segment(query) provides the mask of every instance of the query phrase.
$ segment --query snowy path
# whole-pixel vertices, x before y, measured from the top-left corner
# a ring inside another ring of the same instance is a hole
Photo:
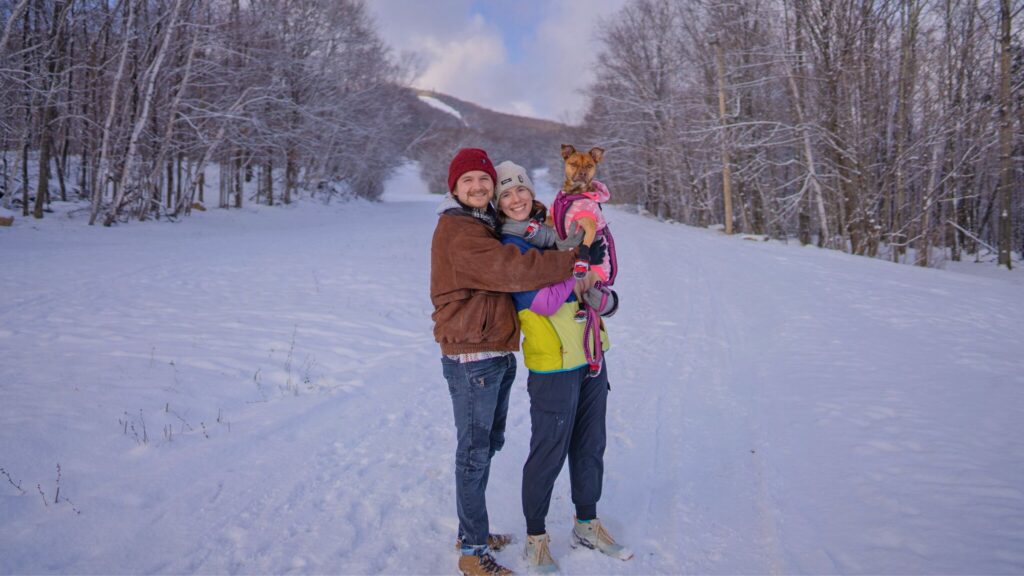
[[[434,203],[396,202],[200,214],[177,225],[134,225],[114,231],[53,222],[39,233],[26,225],[0,233],[0,407],[0,465],[11,478],[0,476],[0,573],[452,573],[454,565],[453,426],[431,327],[427,286]],[[629,564],[567,547],[571,513],[566,473],[559,479],[549,521],[555,555],[566,574],[785,573],[1018,573],[1024,570],[1024,444],[1018,424],[1024,411],[1022,283],[895,265],[821,250],[746,241],[612,211],[620,248],[622,311],[611,322],[609,444],[601,516],[638,554]],[[522,534],[518,484],[530,434],[523,368],[512,399],[507,447],[496,457],[489,496],[493,528]],[[61,465],[60,495],[71,500],[53,504],[57,462]],[[520,570],[518,546],[498,557]]]

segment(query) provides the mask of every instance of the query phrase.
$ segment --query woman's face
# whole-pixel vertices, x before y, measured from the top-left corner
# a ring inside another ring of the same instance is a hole
[[[523,221],[528,219],[533,206],[533,196],[528,187],[521,185],[506,189],[499,195],[498,202],[499,209],[507,218],[518,221]]]
[[[492,199],[494,190],[494,183],[489,174],[483,171],[475,170],[464,173],[457,179],[454,194],[461,203],[471,208],[478,209],[484,209]]]

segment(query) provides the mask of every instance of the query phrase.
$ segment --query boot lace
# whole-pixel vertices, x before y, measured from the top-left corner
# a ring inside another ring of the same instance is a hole
[[[500,550],[510,543],[512,540],[512,536],[505,534],[488,534],[488,545],[493,550]]]
[[[509,570],[497,563],[495,559],[489,554],[483,554],[480,558],[480,567],[488,574],[492,574],[498,576],[504,576],[511,573]]]

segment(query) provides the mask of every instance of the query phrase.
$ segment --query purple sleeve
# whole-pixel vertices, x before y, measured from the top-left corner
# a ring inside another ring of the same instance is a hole
[[[569,295],[573,290],[575,283],[575,279],[571,277],[562,282],[547,286],[538,290],[530,306],[530,310],[538,314],[546,316],[552,315],[566,302]]]

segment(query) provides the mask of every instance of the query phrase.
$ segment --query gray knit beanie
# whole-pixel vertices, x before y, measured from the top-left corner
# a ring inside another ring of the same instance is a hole
[[[503,191],[517,186],[522,185],[528,188],[533,196],[537,196],[532,182],[526,169],[510,161],[505,160],[496,166],[497,180],[494,197],[496,202],[498,197]]]

